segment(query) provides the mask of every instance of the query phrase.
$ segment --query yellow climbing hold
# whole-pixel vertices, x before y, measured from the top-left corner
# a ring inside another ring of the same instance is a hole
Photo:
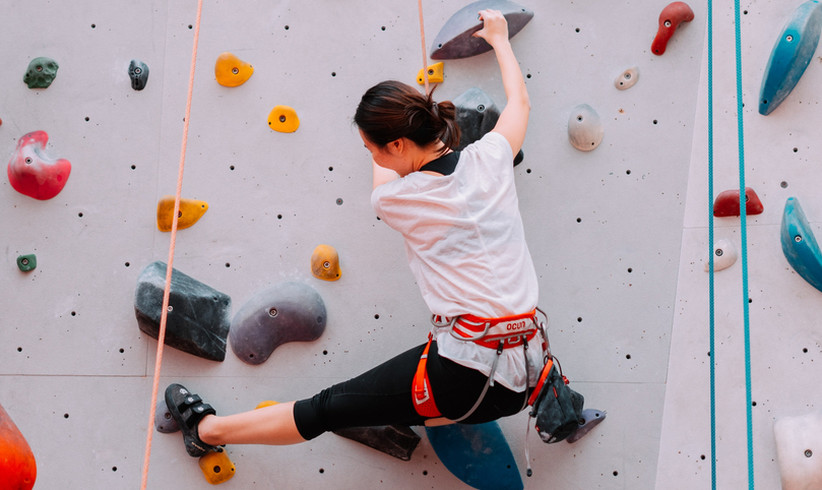
[[[278,404],[279,402],[274,401],[270,400],[266,400],[261,402],[254,408],[258,409]]]
[[[427,67],[428,77],[429,83],[442,83],[444,80],[444,62],[439,62],[434,64]],[[418,84],[422,85],[425,83],[424,78],[424,74],[421,68],[418,73],[417,78]]]
[[[218,451],[211,451],[199,458],[199,465],[207,481],[214,485],[226,482],[234,476],[236,469],[234,463],[229,459],[226,450],[222,449]]]
[[[181,199],[178,217],[178,229],[182,229],[190,227],[198,221],[208,209],[208,204],[204,201],[189,199]],[[165,196],[158,202],[157,211],[157,225],[159,230],[165,232],[171,231],[173,218],[175,200],[174,196]]]
[[[241,60],[233,54],[229,52],[223,52],[217,59],[215,65],[215,76],[219,84],[228,87],[235,87],[244,83],[250,78],[254,71],[253,66],[246,62]]]
[[[290,107],[282,105],[278,105],[273,108],[268,117],[268,123],[271,129],[280,132],[285,132],[289,133],[294,132],[298,129],[300,123],[297,115],[294,109]]]
[[[328,281],[337,281],[341,276],[340,263],[337,251],[330,245],[321,244],[315,248],[311,258],[311,267],[313,275],[320,279]]]

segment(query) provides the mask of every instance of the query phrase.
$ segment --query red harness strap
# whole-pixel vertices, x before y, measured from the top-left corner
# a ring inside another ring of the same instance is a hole
[[[524,314],[497,318],[483,318],[465,314],[453,319],[434,316],[435,325],[442,326],[451,325],[451,334],[461,340],[475,343],[485,348],[496,349],[499,357],[503,349],[523,345],[523,340],[530,341],[536,334],[537,328],[536,309]],[[433,335],[429,332],[429,340],[420,358],[413,380],[412,386],[414,406],[418,414],[424,417],[438,417],[442,416],[434,401],[427,372],[427,361]],[[488,382],[492,385],[493,368]]]
[[[416,411],[420,416],[434,418],[442,416],[434,401],[430,388],[430,383],[426,368],[429,351],[433,337],[430,333],[429,340],[421,356],[414,376],[412,388],[413,388],[413,397]]]

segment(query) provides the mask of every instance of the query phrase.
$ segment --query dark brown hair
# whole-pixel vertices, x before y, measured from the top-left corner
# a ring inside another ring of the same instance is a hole
[[[368,89],[363,96],[356,110],[354,122],[370,141],[380,147],[404,136],[422,148],[442,140],[444,144],[443,152],[450,148],[455,148],[459,145],[460,131],[456,121],[456,108],[451,101],[433,102],[432,93],[425,96],[410,86],[399,81],[384,81]]]

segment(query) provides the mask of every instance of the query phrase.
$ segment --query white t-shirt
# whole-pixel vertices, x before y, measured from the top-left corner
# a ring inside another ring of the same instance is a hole
[[[372,205],[380,218],[404,236],[409,265],[418,283],[424,300],[433,314],[451,317],[466,314],[491,318],[527,313],[536,306],[538,299],[538,281],[525,238],[515,187],[511,146],[500,133],[491,132],[461,151],[456,170],[445,177],[416,172],[376,187],[372,194]],[[444,327],[436,333],[439,355],[488,375],[497,351],[453,338]],[[513,391],[524,391],[526,369],[521,347],[504,349],[493,379]],[[538,335],[529,345],[530,377],[532,386],[542,364],[541,340]]]

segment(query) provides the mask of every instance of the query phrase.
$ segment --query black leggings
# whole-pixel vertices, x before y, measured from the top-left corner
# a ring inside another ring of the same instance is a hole
[[[389,425],[422,425],[427,419],[416,413],[412,399],[412,385],[414,374],[425,344],[421,344],[350,380],[336,384],[322,391],[311,398],[297,401],[294,406],[294,415],[297,427],[303,438],[311,439],[325,432],[344,428]],[[438,408],[445,418],[454,419],[464,416],[477,400],[487,381],[487,377],[480,372],[458,364],[437,354],[437,343],[432,341],[427,366],[432,393]],[[496,383],[487,392],[481,404],[473,414],[461,423],[482,423],[518,413],[524,406],[526,393],[517,393]]]

